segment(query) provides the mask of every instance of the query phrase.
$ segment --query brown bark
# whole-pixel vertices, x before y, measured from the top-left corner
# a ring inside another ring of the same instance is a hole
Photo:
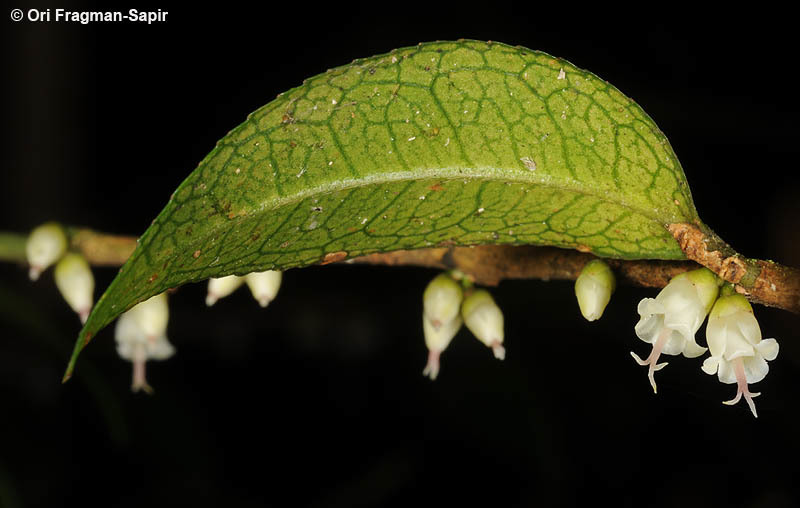
[[[136,237],[111,235],[97,232],[87,229],[79,229],[70,232],[70,243],[72,248],[82,253],[90,264],[98,266],[121,266],[132,254],[137,244]]]
[[[626,260],[605,259],[614,271],[620,283],[644,287],[663,288],[675,275],[702,265],[713,271],[724,280],[734,284],[736,291],[748,297],[752,302],[800,313],[800,271],[773,262],[746,258],[737,253],[705,226],[689,224],[674,224],[667,226],[690,261]],[[548,247],[497,245],[483,245],[468,247],[445,247],[378,253],[342,261],[338,253],[328,253],[323,264],[338,262],[394,266],[405,265],[459,270],[479,284],[494,285],[505,279],[575,280],[585,264],[596,257],[588,253]],[[136,238],[104,234],[85,229],[69,230],[72,248],[82,253],[91,264],[101,266],[121,266],[136,247]]]
[[[351,259],[346,263],[376,264],[392,266],[409,265],[443,269],[458,269],[477,283],[485,285],[496,285],[503,279],[575,280],[587,262],[596,258],[592,255],[576,251],[547,247],[496,245],[483,245],[471,247],[454,247],[396,251],[369,255]],[[623,260],[606,259],[620,282],[635,286],[660,288],[665,286],[671,278],[680,273],[698,267],[696,263],[687,261]]]
[[[773,262],[746,258],[737,253],[705,226],[683,223],[671,224],[668,228],[675,238],[688,258],[712,270],[724,280],[733,284],[737,292],[744,295],[752,302],[785,309],[795,313],[800,313],[800,270],[783,266]]]

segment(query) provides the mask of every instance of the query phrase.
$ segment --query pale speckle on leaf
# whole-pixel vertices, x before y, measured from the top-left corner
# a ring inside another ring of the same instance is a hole
[[[527,169],[531,171],[535,171],[537,168],[537,166],[535,162],[532,158],[528,157],[523,157],[519,160],[524,164]]]

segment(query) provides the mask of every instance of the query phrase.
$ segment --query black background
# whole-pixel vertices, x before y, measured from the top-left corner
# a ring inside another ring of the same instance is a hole
[[[0,506],[415,506],[478,503],[493,506],[797,506],[799,319],[782,310],[755,307],[765,337],[777,337],[782,347],[770,373],[756,388],[759,419],[752,418],[745,404],[723,406],[736,389],[700,372],[701,361],[675,357],[658,375],[659,395],[653,395],[644,371],[629,358],[630,349],[644,356],[650,348],[635,337],[636,303],[654,291],[620,286],[602,321],[583,322],[570,283],[511,280],[492,290],[506,317],[507,360],[501,362],[463,330],[444,355],[441,377],[434,384],[420,375],[426,356],[420,324],[421,293],[434,271],[410,268],[324,266],[286,272],[279,298],[263,311],[244,289],[206,310],[203,285],[187,285],[172,297],[169,336],[179,352],[170,361],[148,364],[156,396],[129,393],[130,365],[115,356],[111,327],[80,358],[76,378],[63,387],[59,381],[80,325],[58,295],[49,272],[33,285],[24,266],[0,265]],[[594,72],[637,101],[667,134],[683,165],[702,219],[743,254],[800,265],[796,28],[787,12],[700,15],[662,4],[631,12],[604,2],[596,11],[565,3],[552,12],[533,4],[304,3],[254,8],[226,2],[213,7],[121,4],[170,11],[166,23],[152,25],[11,22],[10,7],[90,9],[89,4],[12,4],[3,14],[3,121],[6,128],[0,169],[0,229],[22,232],[50,219],[121,234],[141,234],[175,188],[224,134],[275,95],[328,68],[425,40],[467,37],[538,48]],[[98,296],[114,275],[114,269],[96,269]]]

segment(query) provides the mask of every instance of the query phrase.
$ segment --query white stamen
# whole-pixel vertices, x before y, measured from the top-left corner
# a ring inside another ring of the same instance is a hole
[[[668,328],[664,328],[661,332],[646,360],[642,360],[639,356],[632,352],[631,353],[632,356],[638,364],[642,366],[649,365],[648,374],[648,378],[655,394],[657,392],[657,387],[654,378],[654,372],[660,370],[668,364],[667,362],[661,364],[657,364],[657,361],[667,340],[671,334],[672,330]]]
[[[435,350],[429,350],[428,361],[423,371],[423,376],[428,376],[431,380],[435,380],[438,375],[440,368],[440,357],[441,351]]]
[[[753,399],[754,398],[760,395],[760,392],[750,393],[744,369],[742,357],[738,357],[732,360],[735,375],[737,382],[737,393],[735,398],[729,401],[724,401],[723,404],[730,405],[736,404],[741,398],[743,394],[746,401],[754,417],[758,417]]]

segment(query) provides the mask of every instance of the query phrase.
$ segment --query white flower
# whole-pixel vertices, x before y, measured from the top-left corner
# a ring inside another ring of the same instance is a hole
[[[613,273],[606,263],[598,259],[591,261],[584,267],[575,284],[575,292],[581,313],[586,320],[591,321],[599,319],[603,313],[615,288],[615,278]]]
[[[133,362],[133,372],[132,391],[136,392],[141,389],[148,393],[152,393],[152,389],[146,381],[145,368],[146,360],[151,359],[161,360],[169,358],[176,351],[167,339],[166,332],[169,314],[166,293],[161,293],[135,306],[120,316],[115,329],[115,337],[117,344],[117,351],[120,356]]]
[[[433,328],[438,330],[442,325],[450,322],[458,316],[462,301],[463,293],[460,284],[453,279],[450,275],[443,273],[434,278],[428,285],[423,294],[423,317],[429,321]]]
[[[228,296],[241,286],[245,282],[245,278],[234,275],[230,275],[222,278],[210,278],[208,282],[208,290],[206,300],[206,306],[213,306],[219,299]]]
[[[270,302],[276,297],[280,287],[282,279],[282,271],[269,271],[248,273],[245,277],[245,281],[250,289],[253,296],[259,303],[261,307],[267,307]]]
[[[423,329],[426,345],[429,351],[427,363],[423,371],[423,375],[428,376],[431,380],[435,380],[440,370],[440,355],[447,347],[462,325],[462,320],[459,314],[463,296],[461,285],[448,274],[444,273],[434,278],[427,286],[423,294]]]
[[[655,299],[645,298],[638,304],[639,321],[635,326],[635,332],[640,339],[653,345],[650,355],[644,360],[631,351],[631,354],[639,365],[649,365],[648,375],[653,391],[658,392],[653,376],[654,372],[664,367],[667,363],[657,364],[660,354],[677,355],[682,354],[688,358],[698,357],[705,352],[706,348],[699,346],[695,340],[695,335],[711,308],[718,294],[717,279],[711,271],[705,268],[701,268],[675,276]]]
[[[82,323],[85,323],[93,305],[94,281],[93,275],[86,260],[82,255],[75,253],[68,253],[57,264],[54,271],[54,277],[56,285],[67,303],[79,316]]]
[[[502,312],[488,292],[482,289],[473,292],[466,297],[462,305],[462,315],[465,324],[476,337],[493,351],[494,356],[498,359],[503,360],[505,356],[505,350],[502,345],[504,340],[504,320]]]
[[[723,403],[730,405],[735,404],[744,396],[754,416],[757,417],[755,405],[752,399],[761,393],[750,393],[748,383],[756,383],[764,379],[769,369],[767,362],[776,359],[780,347],[775,339],[762,339],[761,331],[750,304],[745,297],[736,294],[719,298],[710,314],[706,334],[711,356],[704,361],[702,370],[710,375],[717,374],[720,381],[727,384],[738,383],[736,398]]]
[[[462,318],[458,315],[448,322],[441,325],[438,329],[434,328],[430,321],[423,316],[423,328],[426,345],[429,351],[428,361],[423,371],[423,375],[430,377],[431,380],[435,380],[438,375],[440,368],[440,355],[447,347],[462,325]]]
[[[32,231],[29,236],[26,243],[26,254],[28,262],[30,266],[29,275],[30,279],[36,281],[39,277],[41,272],[60,259],[66,251],[67,245],[67,239],[62,227],[56,223],[51,222],[39,226]]]

